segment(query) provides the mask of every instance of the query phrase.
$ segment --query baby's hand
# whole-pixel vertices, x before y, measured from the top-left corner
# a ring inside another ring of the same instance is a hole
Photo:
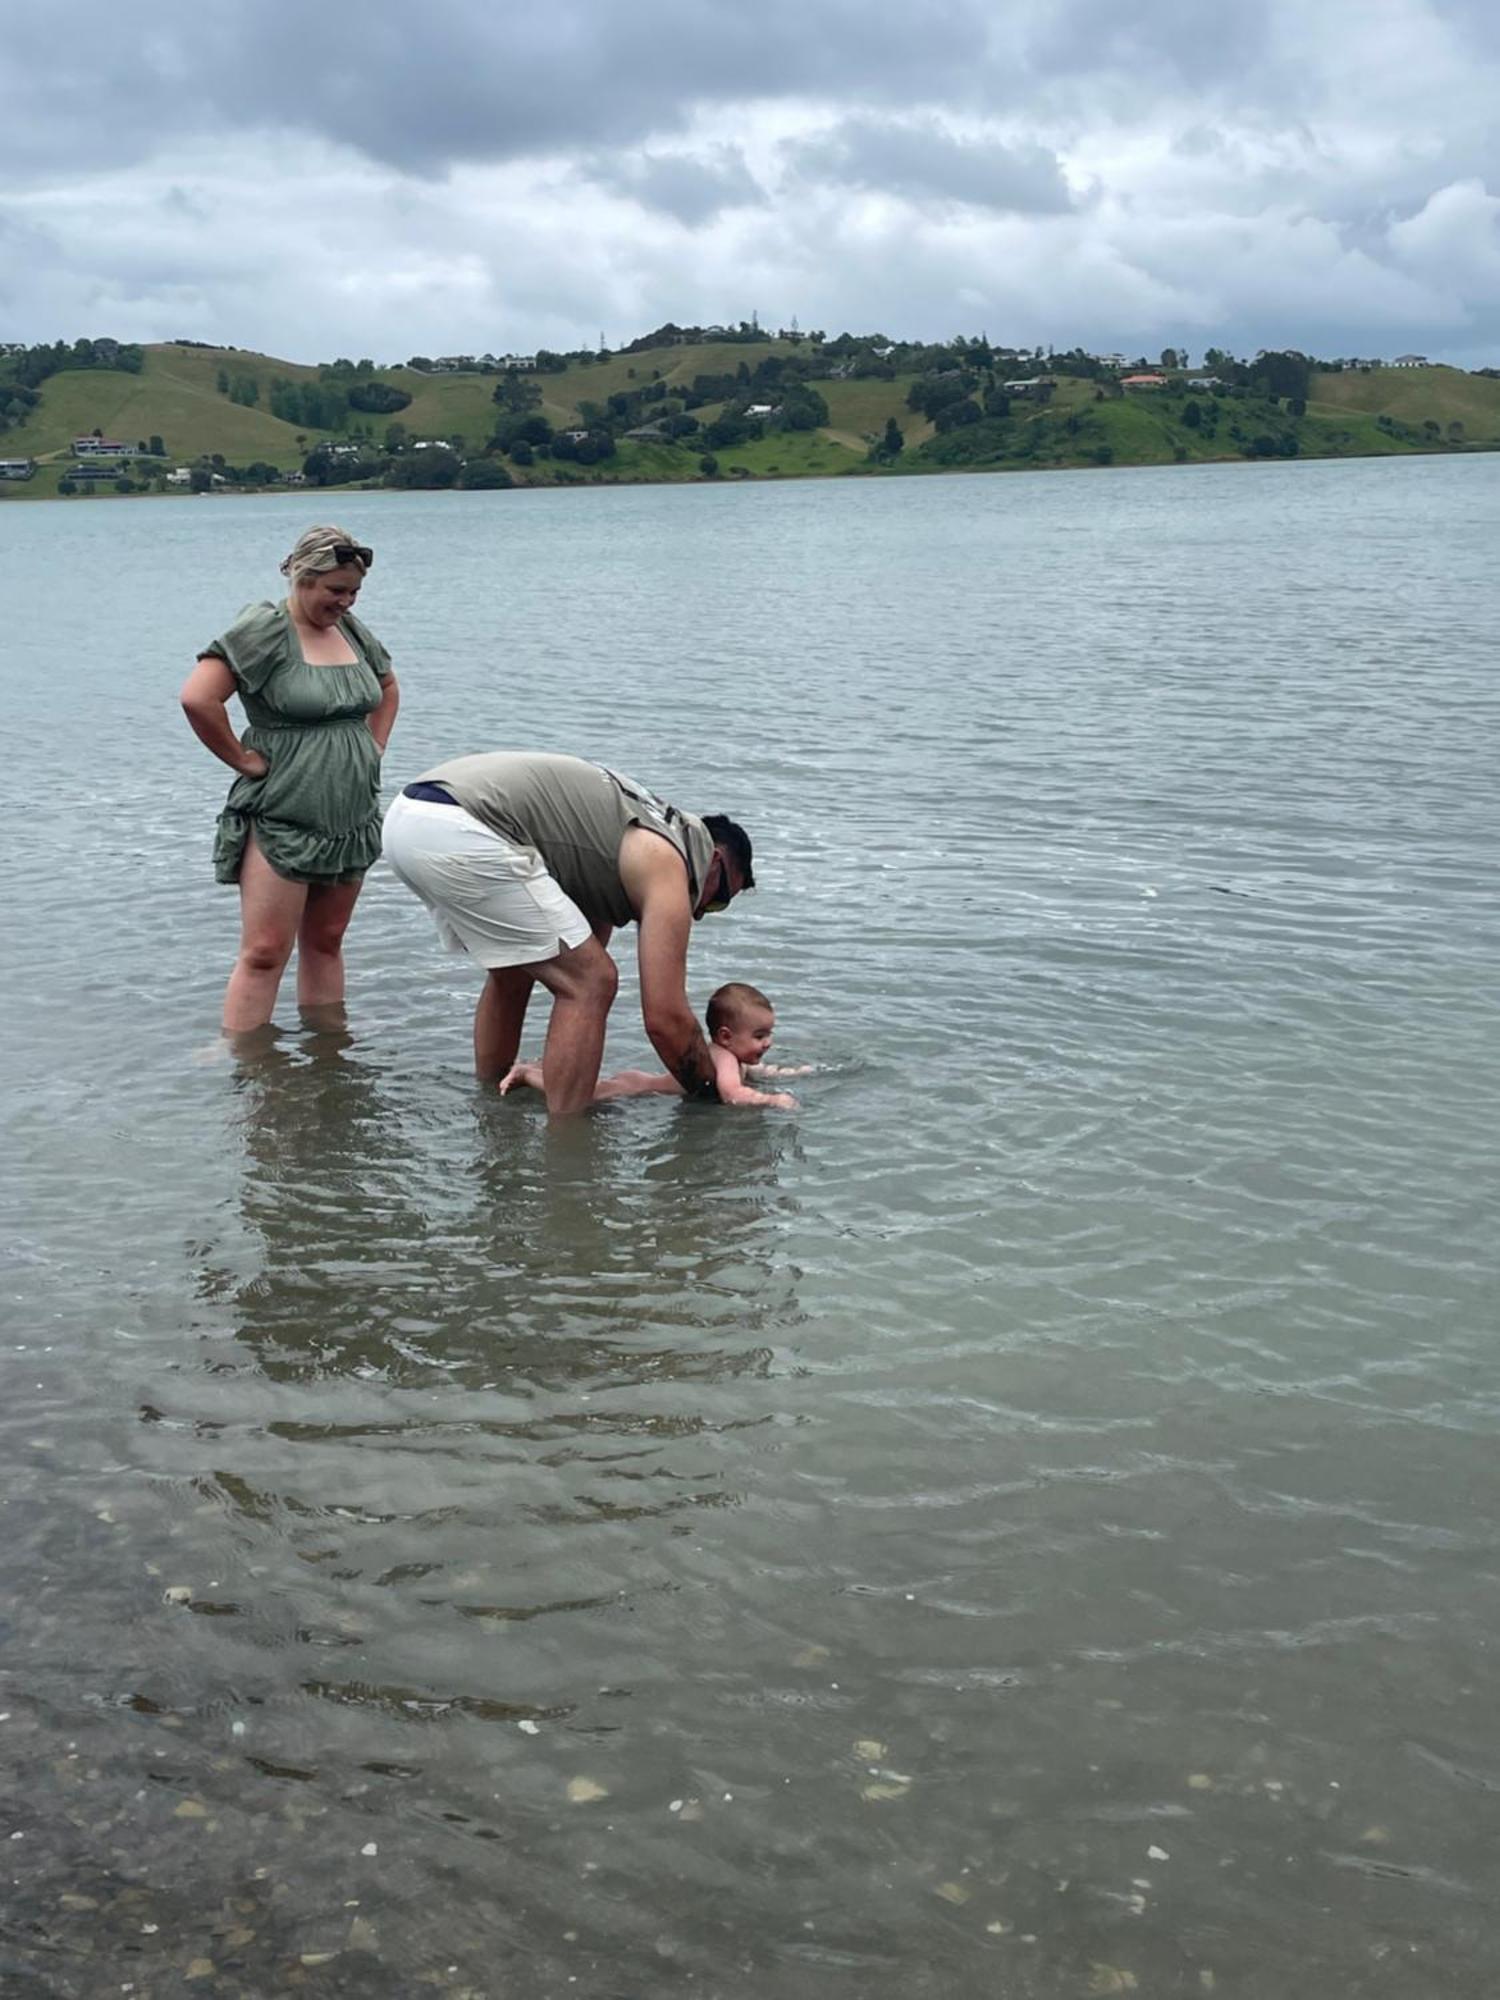
[[[527,1086],[540,1090],[545,1089],[542,1066],[539,1062],[517,1062],[498,1084],[498,1094],[505,1095],[516,1087]]]
[[[798,1102],[796,1098],[788,1093],[774,1093],[768,1095],[765,1101],[768,1108],[775,1108],[791,1110],[797,1108]]]

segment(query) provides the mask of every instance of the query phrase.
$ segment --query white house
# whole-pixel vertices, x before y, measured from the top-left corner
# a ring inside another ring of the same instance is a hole
[[[1425,357],[1413,354],[1407,354],[1395,357],[1391,365],[1396,368],[1417,368],[1431,365]]]
[[[74,457],[101,457],[120,458],[137,456],[137,445],[90,436],[74,439],[71,446]]]
[[[32,477],[36,469],[36,462],[33,457],[0,459],[0,479],[13,480],[24,480]]]

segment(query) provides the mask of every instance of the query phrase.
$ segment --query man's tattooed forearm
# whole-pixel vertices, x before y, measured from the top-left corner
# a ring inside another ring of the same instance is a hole
[[[718,1101],[719,1095],[712,1059],[701,1038],[683,1050],[670,1066],[674,1076],[688,1098],[696,1098],[708,1101]]]

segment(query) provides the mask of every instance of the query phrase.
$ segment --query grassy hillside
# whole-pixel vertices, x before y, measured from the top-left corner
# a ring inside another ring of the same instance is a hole
[[[1399,422],[1420,426],[1429,419],[1444,427],[1457,420],[1476,435],[1492,438],[1500,434],[1500,379],[1471,375],[1445,365],[1418,369],[1383,368],[1364,372],[1320,373],[1315,376],[1310,407],[1323,412],[1385,414]]]
[[[804,477],[856,472],[885,476],[940,470],[1107,464],[1153,464],[1239,458],[1254,450],[1305,456],[1386,454],[1438,449],[1500,449],[1500,380],[1437,367],[1313,373],[1304,415],[1263,396],[1192,394],[1180,381],[1164,391],[1125,395],[1064,376],[1045,406],[1016,398],[1007,417],[940,434],[906,403],[913,377],[818,382],[830,419],[820,432],[780,432],[715,453],[723,477]],[[309,449],[331,433],[283,422],[268,411],[272,379],[314,384],[319,368],[247,351],[159,345],[145,349],[143,371],[69,370],[47,379],[24,427],[0,433],[0,456],[35,456],[42,464],[36,479],[0,488],[0,498],[48,498],[71,467],[70,440],[95,429],[130,442],[160,434],[174,464],[218,453],[234,465],[260,460],[284,470],[299,466]],[[538,377],[543,414],[559,429],[580,423],[580,405],[655,383],[686,390],[699,375],[724,375],[797,351],[790,342],[765,341],[661,348],[611,357]],[[413,438],[461,439],[468,454],[482,451],[497,424],[494,375],[431,376],[399,366],[379,373],[414,397],[398,420]],[[691,436],[675,447],[620,442],[615,458],[589,468],[546,458],[511,473],[518,485],[698,479],[704,445]],[[907,447],[892,467],[871,466],[866,451],[894,416]],[[234,404],[216,388],[220,372],[257,378],[261,401],[251,408]],[[378,443],[390,418],[361,419]],[[719,410],[710,404],[695,413],[706,426]]]

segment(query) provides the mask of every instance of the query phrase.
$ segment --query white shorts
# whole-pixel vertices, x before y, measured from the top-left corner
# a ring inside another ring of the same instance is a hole
[[[459,807],[403,796],[396,797],[383,821],[383,853],[396,876],[430,908],[444,943],[491,969],[537,963],[556,957],[562,948],[582,945],[593,934],[589,922],[548,873],[534,850],[514,845]]]

